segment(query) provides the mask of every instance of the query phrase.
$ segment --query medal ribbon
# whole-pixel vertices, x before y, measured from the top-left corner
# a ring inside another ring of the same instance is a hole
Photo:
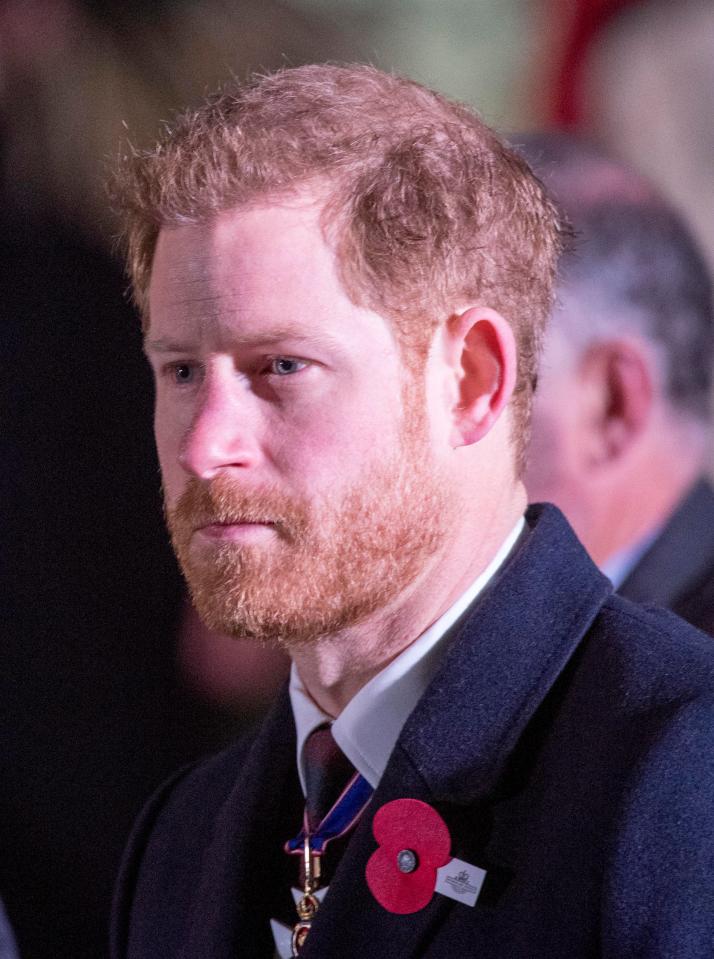
[[[313,832],[309,830],[306,815],[300,833],[294,838],[285,843],[285,852],[296,855],[303,855],[306,839],[312,852],[316,856],[322,855],[329,842],[346,834],[357,821],[371,798],[374,789],[360,773],[355,773],[331,808]]]

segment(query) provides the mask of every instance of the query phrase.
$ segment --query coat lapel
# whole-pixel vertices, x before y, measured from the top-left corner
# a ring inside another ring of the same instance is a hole
[[[446,654],[440,670],[404,727],[400,743],[438,800],[471,804],[491,797],[524,730],[576,650],[613,587],[595,567],[560,512],[553,506],[530,508],[527,517],[532,530],[495,582],[466,614],[457,637]]]
[[[290,862],[281,847],[300,821],[302,803],[295,765],[295,730],[286,688],[263,724],[231,791],[216,820],[213,841],[204,854],[200,882],[189,922],[189,933],[181,959],[251,959],[255,956],[272,956],[273,950],[269,921],[275,909],[291,903],[288,877]]]
[[[465,615],[440,670],[405,725],[382,780],[344,856],[303,952],[305,959],[354,959],[373,954],[381,942],[402,959],[425,955],[426,945],[453,911],[470,908],[437,894],[423,910],[406,916],[392,914],[376,903],[364,880],[367,861],[376,848],[371,823],[378,808],[395,798],[418,798],[435,807],[446,821],[452,836],[452,855],[488,869],[491,894],[507,881],[514,857],[508,847],[507,810],[510,790],[518,790],[518,776],[511,775],[514,752],[529,724],[579,645],[612,588],[589,559],[560,513],[551,506],[529,511],[530,532],[495,583]],[[488,909],[477,903],[483,935],[487,937]],[[479,920],[475,918],[474,935],[477,942]]]

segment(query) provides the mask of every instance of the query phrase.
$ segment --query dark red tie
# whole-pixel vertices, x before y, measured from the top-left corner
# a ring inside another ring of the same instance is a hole
[[[308,826],[311,832],[316,830],[322,820],[328,813],[355,772],[354,768],[334,740],[330,725],[326,723],[313,731],[306,740],[303,751],[306,794],[306,810]]]

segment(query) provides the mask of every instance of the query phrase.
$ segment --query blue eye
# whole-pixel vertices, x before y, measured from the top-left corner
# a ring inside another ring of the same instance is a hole
[[[193,381],[195,373],[194,367],[191,365],[186,363],[172,364],[171,373],[176,384],[181,385],[187,384]]]
[[[269,368],[270,373],[279,376],[285,376],[299,372],[307,365],[305,361],[290,357],[275,357],[270,361]]]

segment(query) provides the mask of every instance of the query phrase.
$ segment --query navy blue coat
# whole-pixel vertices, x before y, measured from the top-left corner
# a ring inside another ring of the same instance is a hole
[[[669,612],[637,606],[616,595],[590,561],[560,513],[552,506],[529,510],[530,531],[498,580],[466,614],[439,672],[406,723],[378,789],[342,859],[303,951],[305,959],[480,957],[484,959],[666,959],[710,959],[714,954],[714,644]],[[113,926],[113,959],[241,959],[273,955],[268,919],[293,878],[280,847],[299,820],[299,794],[294,767],[295,735],[287,694],[282,695],[252,743],[243,743],[177,776],[155,796],[135,830],[118,887]],[[489,871],[481,896],[473,909],[437,894],[421,912],[403,916],[389,913],[374,900],[365,881],[365,866],[376,846],[371,829],[373,813],[387,801],[407,796],[435,806],[450,827],[452,854]]]

